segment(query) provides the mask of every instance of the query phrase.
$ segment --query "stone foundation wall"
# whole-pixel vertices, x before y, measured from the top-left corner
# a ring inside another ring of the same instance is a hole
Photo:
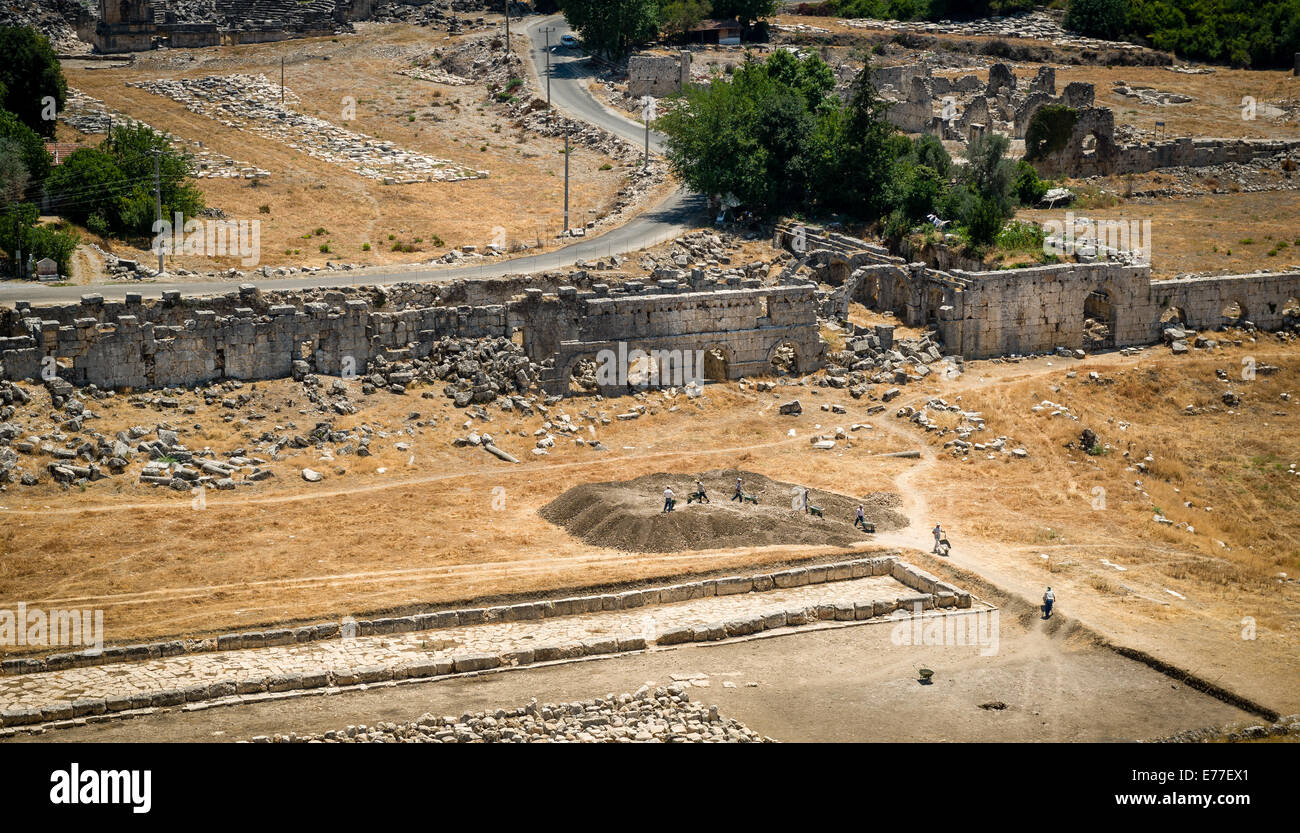
[[[504,305],[416,307],[388,312],[374,310],[372,301],[331,292],[333,302],[309,299],[297,305],[264,300],[254,290],[223,298],[181,300],[171,292],[163,301],[146,304],[136,296],[125,302],[107,303],[97,295],[85,296],[79,305],[8,310],[0,318],[5,335],[0,338],[0,379],[39,378],[54,358],[60,376],[78,385],[142,388],[193,385],[223,378],[250,380],[289,377],[295,360],[305,360],[314,371],[337,376],[349,369],[361,374],[371,356],[412,347],[415,354],[443,336],[479,338],[510,335]]]
[[[839,288],[822,299],[822,310],[846,310],[851,299],[878,311],[891,311],[908,326],[936,325],[946,353],[976,359],[1006,355],[1050,352],[1058,348],[1079,349],[1084,345],[1085,303],[1100,301],[1100,318],[1110,331],[1109,347],[1144,345],[1160,340],[1162,314],[1174,307],[1186,326],[1210,330],[1234,322],[1222,314],[1234,302],[1244,311],[1241,319],[1268,330],[1283,326],[1286,303],[1300,298],[1300,273],[1252,274],[1152,282],[1149,266],[1129,266],[1114,262],[1075,263],[987,272],[940,270],[895,258],[886,263],[876,263],[875,247],[858,240],[864,252],[871,250],[870,259],[853,253],[853,238],[808,227],[798,236],[788,223],[776,232],[775,243],[788,246],[797,239],[814,252],[828,251],[845,262],[859,264]],[[826,283],[839,283],[832,274],[826,274]]]
[[[581,293],[572,287],[562,288],[557,295],[547,296],[540,290],[529,290],[525,300],[511,307],[511,317],[523,327],[525,351],[534,362],[551,362],[551,373],[544,382],[548,390],[557,394],[566,391],[570,374],[577,360],[593,357],[602,350],[641,350],[716,351],[724,357],[726,378],[768,374],[774,349],[784,344],[794,348],[798,373],[807,373],[821,366],[822,345],[818,331],[815,285],[758,287],[755,280],[745,288],[686,291],[674,281],[664,280],[647,293],[636,283],[625,284],[626,292],[609,296],[605,287]]]

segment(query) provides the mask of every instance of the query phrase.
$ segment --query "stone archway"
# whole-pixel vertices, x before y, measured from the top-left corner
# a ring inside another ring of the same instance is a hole
[[[1168,306],[1162,313],[1158,321],[1162,327],[1169,326],[1183,326],[1187,324],[1187,318],[1185,310],[1177,306]]]
[[[1088,350],[1096,350],[1114,347],[1115,341],[1115,309],[1112,295],[1108,288],[1098,287],[1089,292],[1083,302],[1083,349]]]
[[[735,364],[734,351],[725,344],[715,343],[704,347],[702,364],[695,369],[695,374],[701,383],[728,381],[731,377],[731,369]]]
[[[788,375],[796,376],[800,375],[803,365],[797,344],[789,339],[782,339],[772,346],[767,356],[770,373],[777,376]]]
[[[1248,309],[1244,303],[1236,299],[1231,299],[1225,305],[1220,312],[1221,320],[1221,326],[1226,327],[1232,327],[1239,326],[1248,320]]]

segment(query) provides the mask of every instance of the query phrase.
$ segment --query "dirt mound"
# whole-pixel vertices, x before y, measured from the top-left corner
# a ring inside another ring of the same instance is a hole
[[[687,504],[687,494],[694,492],[695,475],[672,473],[646,475],[633,480],[585,484],[572,488],[538,510],[541,516],[588,544],[633,552],[665,552],[790,544],[849,546],[872,538],[853,526],[857,503],[863,503],[865,518],[883,532],[907,526],[907,519],[895,510],[902,500],[891,493],[873,493],[860,499],[814,489],[810,490],[809,502],[825,510],[821,519],[794,508],[797,485],[778,481],[751,472],[728,469],[700,473],[710,504]],[[745,493],[759,496],[758,506],[731,500],[737,475],[743,479]],[[671,486],[677,498],[676,512],[662,513],[664,486]]]

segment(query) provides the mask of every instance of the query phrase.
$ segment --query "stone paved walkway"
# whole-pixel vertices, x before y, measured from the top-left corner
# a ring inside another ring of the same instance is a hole
[[[148,706],[150,693],[232,682],[237,693],[247,693],[240,684],[287,678],[281,689],[307,687],[297,675],[323,677],[316,685],[326,685],[325,675],[345,676],[357,669],[401,667],[442,663],[467,671],[465,659],[489,655],[505,657],[509,665],[512,652],[533,653],[523,662],[565,657],[547,655],[547,647],[614,640],[637,649],[656,642],[666,631],[779,614],[787,610],[904,597],[915,592],[889,576],[878,576],[784,589],[700,598],[676,603],[523,622],[501,622],[391,635],[355,637],[292,645],[183,655],[143,662],[117,663],[0,678],[0,711],[17,708],[39,708],[52,703],[71,703],[88,698],[131,698],[133,708]],[[266,691],[267,687],[253,686],[251,691]],[[591,653],[614,652],[612,647]]]

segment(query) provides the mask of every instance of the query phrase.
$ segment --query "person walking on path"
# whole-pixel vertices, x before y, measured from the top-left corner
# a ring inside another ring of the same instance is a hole
[[[1051,587],[1049,586],[1043,596],[1043,601],[1044,619],[1050,619],[1055,598]]]
[[[862,504],[857,505],[854,526],[862,529],[866,532],[866,527],[864,509]]]
[[[744,503],[743,498],[742,479],[738,476],[735,483],[735,492],[731,500],[735,501],[738,500]]]
[[[933,553],[940,553],[940,545],[943,538],[943,532],[940,525],[937,522],[933,530],[934,542],[934,546]]]
[[[664,492],[664,500],[665,500],[663,512],[673,512],[674,494],[670,486],[666,486]]]

